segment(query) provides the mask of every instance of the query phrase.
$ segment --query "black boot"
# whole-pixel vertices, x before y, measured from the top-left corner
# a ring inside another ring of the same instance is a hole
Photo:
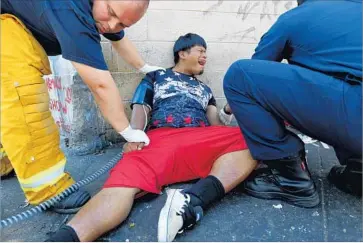
[[[309,171],[307,165],[304,152],[301,152],[299,156],[280,159],[278,160],[262,161],[269,167],[256,170],[245,182],[245,187],[246,193],[257,198],[268,199],[279,199],[296,206],[310,208],[319,205],[320,201],[316,188]]]
[[[328,180],[332,183],[338,188],[343,191],[357,196],[362,196],[362,159],[348,159],[346,165],[334,166],[331,170],[328,176]]]

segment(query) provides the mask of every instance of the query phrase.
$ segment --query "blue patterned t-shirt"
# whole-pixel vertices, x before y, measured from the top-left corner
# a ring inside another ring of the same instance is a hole
[[[202,127],[210,125],[207,119],[206,112],[208,104],[216,106],[216,102],[213,96],[211,89],[205,84],[193,76],[173,71],[172,69],[168,69],[165,71],[160,70],[147,74],[151,78],[153,89],[153,104],[150,123],[150,128],[171,127],[179,128],[184,127]]]

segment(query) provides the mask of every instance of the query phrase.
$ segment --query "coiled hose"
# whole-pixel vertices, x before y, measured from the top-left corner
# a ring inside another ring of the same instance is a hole
[[[35,207],[29,209],[24,212],[18,214],[7,218],[1,221],[0,229],[2,229],[10,226],[16,222],[16,223],[26,219],[28,219],[38,213],[40,213],[52,207],[56,203],[62,200],[66,197],[78,190],[79,188],[88,184],[92,182],[106,172],[113,168],[116,163],[122,158],[123,153],[121,152],[111,159],[107,164],[97,171],[91,175],[84,179],[75,183],[58,195],[51,198]]]

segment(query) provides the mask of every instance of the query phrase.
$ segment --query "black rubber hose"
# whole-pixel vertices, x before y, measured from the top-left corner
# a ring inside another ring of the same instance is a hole
[[[84,179],[75,183],[58,195],[51,198],[36,206],[16,215],[7,218],[1,221],[0,229],[8,227],[23,220],[28,219],[36,214],[44,211],[52,207],[56,203],[62,200],[79,189],[79,188],[92,182],[106,172],[113,168],[116,163],[122,158],[123,153],[119,153],[113,158],[104,166],[100,169],[91,175]]]

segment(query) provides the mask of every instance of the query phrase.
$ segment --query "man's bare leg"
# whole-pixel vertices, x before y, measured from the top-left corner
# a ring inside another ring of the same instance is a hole
[[[141,190],[136,188],[114,187],[116,188],[109,188],[103,189],[92,198],[75,216],[67,225],[73,228],[77,235],[80,241],[93,241],[105,233],[117,226],[126,219],[132,207],[135,195]],[[60,241],[61,236],[53,236],[47,241]]]
[[[226,193],[234,188],[248,177],[250,173],[254,170],[257,165],[257,163],[252,157],[249,150],[241,150],[243,151],[238,151],[225,154],[219,157],[215,162],[209,175],[215,176],[222,184]]]
[[[242,150],[240,151],[230,152],[219,157],[214,163],[209,176],[200,180],[190,188],[184,191],[186,193],[190,195],[191,203],[194,207],[199,206],[205,210],[210,204],[223,198],[225,194],[231,190],[247,178],[248,175],[253,171],[257,164],[257,163],[252,157],[249,150]]]
[[[249,150],[242,150],[225,154],[219,157],[215,162],[208,177],[201,179],[190,188],[183,191],[173,189],[168,191],[167,201],[160,214],[158,228],[158,241],[165,241],[169,242],[173,240],[178,232],[182,229],[187,228],[199,221],[203,217],[203,212],[210,204],[219,200],[228,192],[231,190],[244,180],[254,169],[257,165],[256,161],[252,159]]]

